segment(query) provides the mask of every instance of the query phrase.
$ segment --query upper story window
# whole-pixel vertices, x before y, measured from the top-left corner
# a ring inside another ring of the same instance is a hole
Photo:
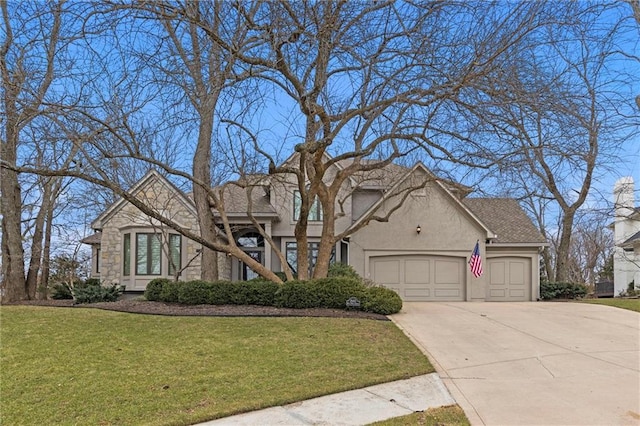
[[[310,207],[308,218],[309,221],[322,221],[323,218],[322,207],[317,196],[313,202]],[[301,198],[300,191],[296,190],[294,193],[294,206],[293,217],[296,222],[299,219],[302,199]]]
[[[297,242],[286,242],[286,260],[293,272],[297,274],[298,265],[297,264]],[[319,251],[320,242],[308,242],[308,249],[307,253],[308,259],[308,273],[310,277],[313,273],[313,270],[316,264]],[[333,246],[331,254],[330,263],[335,263],[335,246]]]

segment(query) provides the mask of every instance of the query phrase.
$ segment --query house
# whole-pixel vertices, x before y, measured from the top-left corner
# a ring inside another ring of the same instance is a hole
[[[627,290],[630,283],[634,282],[635,286],[640,286],[640,208],[635,206],[634,191],[634,182],[632,177],[623,177],[614,184],[614,199],[615,219],[613,224],[614,232],[614,295],[616,296]]]
[[[346,232],[347,236],[334,246],[333,261],[350,264],[362,276],[397,291],[405,301],[530,301],[539,298],[539,251],[547,243],[516,201],[504,198],[469,198],[470,188],[435,177],[422,163],[410,168],[392,164],[384,168],[353,176],[345,181],[340,194],[340,206],[336,208],[336,233]],[[198,279],[200,270],[199,245],[143,214],[129,202],[121,200],[111,206],[91,224],[97,233],[84,240],[94,251],[93,275],[105,282],[125,285],[127,291],[143,291],[150,280],[157,277],[174,277],[179,270],[181,280]],[[225,211],[233,227],[233,238],[250,256],[277,272],[283,269],[273,246],[280,250],[287,262],[296,270],[297,247],[294,232],[300,201],[296,183],[286,178],[263,175],[248,199],[246,190],[233,185],[224,187]],[[129,191],[184,227],[198,232],[194,205],[189,195],[182,192],[157,172],[151,171]],[[248,280],[257,275],[236,257],[218,256],[220,277],[233,280]],[[317,203],[310,211],[308,231],[310,264],[313,265],[321,235],[322,210]],[[484,272],[479,278],[471,274],[468,263],[476,242],[479,246]],[[355,228],[373,212],[379,215],[392,212],[387,222],[374,221],[359,229]],[[250,200],[254,218],[272,241],[271,246],[252,225],[248,213]],[[336,160],[327,172],[328,179],[349,163]],[[296,162],[296,154],[286,161]]]

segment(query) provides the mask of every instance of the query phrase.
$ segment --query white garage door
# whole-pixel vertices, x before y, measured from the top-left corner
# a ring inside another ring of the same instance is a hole
[[[489,283],[487,291],[487,300],[496,301],[529,301],[531,288],[531,260],[527,258],[507,257],[500,257],[487,259],[489,276],[488,279]]]
[[[464,273],[465,259],[454,257],[415,255],[409,256],[397,255],[389,256],[370,257],[370,264],[371,279],[379,284],[397,291],[404,301],[464,301],[464,285],[465,277]]]

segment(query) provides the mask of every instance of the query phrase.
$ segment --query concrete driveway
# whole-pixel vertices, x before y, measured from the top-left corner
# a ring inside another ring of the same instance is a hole
[[[391,317],[429,357],[454,398],[464,410],[473,425],[640,425],[640,314],[612,307],[573,303],[526,302],[520,303],[433,303],[406,302],[401,313]]]

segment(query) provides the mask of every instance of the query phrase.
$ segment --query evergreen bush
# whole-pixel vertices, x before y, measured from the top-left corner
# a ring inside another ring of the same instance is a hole
[[[318,307],[327,308],[342,309],[346,309],[346,302],[349,298],[354,297],[361,299],[365,292],[365,288],[360,279],[342,276],[342,277],[315,279],[308,282],[312,292],[316,294],[318,301]]]
[[[294,308],[301,309],[317,307],[319,303],[317,296],[311,289],[308,281],[301,281],[296,280],[284,282],[276,292],[274,306],[282,308]]]
[[[328,277],[346,277],[360,280],[361,278],[352,266],[344,263],[333,263],[329,266],[328,273]]]
[[[167,283],[172,281],[166,278],[155,278],[148,283],[145,290],[144,295],[145,299],[151,301],[161,301],[160,297],[163,287]]]
[[[74,288],[74,304],[80,304],[104,302],[115,302],[123,291],[122,287],[115,284],[110,286],[101,286],[98,281],[98,285],[92,284],[83,286],[78,288]]]
[[[584,297],[587,293],[587,288],[584,284],[561,282],[542,282],[540,288],[540,297],[542,300],[563,299],[575,299]]]
[[[387,288],[375,286],[371,287],[367,287],[361,302],[361,306],[363,311],[387,315],[394,314],[400,311],[403,305],[402,300],[396,292]]]
[[[179,292],[180,288],[184,283],[173,281],[166,281],[162,286],[159,296],[159,301],[170,303],[178,303],[179,296]]]
[[[182,283],[178,288],[177,293],[177,302],[183,304],[191,305],[206,304],[211,304],[211,296],[214,283],[197,280]]]

